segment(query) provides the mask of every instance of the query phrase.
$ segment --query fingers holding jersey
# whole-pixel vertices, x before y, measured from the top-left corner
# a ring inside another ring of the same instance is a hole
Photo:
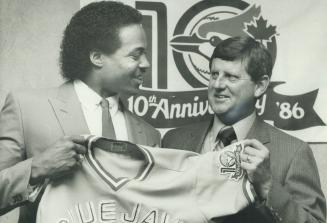
[[[241,155],[242,167],[245,169],[251,171],[249,172],[254,171],[259,168],[267,168],[267,164],[270,164],[269,157],[269,150],[262,143],[255,139],[247,139],[245,140],[244,141],[244,149],[242,154]]]
[[[245,153],[251,156],[260,157],[264,159],[264,158],[269,157],[269,152],[268,148],[263,145],[262,143],[255,139],[248,139],[244,140],[244,148],[245,146],[244,153]]]
[[[70,139],[75,143],[79,145],[81,145],[85,147],[87,142],[87,139],[82,135],[75,135],[67,137]]]
[[[69,137],[65,136],[48,148],[42,153],[37,156],[34,156],[32,160],[32,165],[30,181],[32,185],[42,182],[46,178],[51,178],[53,177],[57,178],[63,175],[65,175],[69,172],[73,171],[76,166],[78,166],[82,156],[86,153],[86,147],[80,144],[84,143],[77,137],[71,136]]]
[[[270,167],[270,156],[268,148],[263,145],[262,143],[255,139],[248,139],[244,141],[244,150],[241,156],[241,167],[246,170],[249,180],[253,183],[254,187],[261,198],[266,199],[271,184],[272,178]]]
[[[85,146],[78,144],[74,143],[74,145],[72,149],[78,154],[81,155],[85,154],[87,150]]]
[[[241,162],[242,160],[241,164],[242,168],[248,170],[255,170],[257,167],[262,161],[262,159],[256,156],[243,153],[239,156],[241,157]]]

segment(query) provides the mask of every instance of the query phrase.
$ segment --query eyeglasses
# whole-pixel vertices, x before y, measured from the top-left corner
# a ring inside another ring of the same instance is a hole
[[[222,80],[232,83],[236,83],[242,80],[252,80],[249,78],[243,78],[239,76],[227,73],[226,73],[223,75],[222,75],[217,72],[213,72],[215,73],[211,73],[211,76],[212,80],[217,80],[219,77],[220,81],[224,81]]]

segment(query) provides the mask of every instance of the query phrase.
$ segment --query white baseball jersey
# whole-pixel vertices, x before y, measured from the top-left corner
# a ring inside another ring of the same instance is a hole
[[[206,153],[201,155],[193,152],[179,150],[154,148],[141,145],[137,145],[127,142],[111,140],[105,138],[91,137],[88,142],[88,150],[80,168],[71,177],[50,183],[47,187],[40,203],[37,215],[37,223],[91,223],[95,222],[136,223],[197,223],[208,222],[215,217],[223,217],[237,212],[254,201],[254,195],[250,184],[240,166],[240,154],[243,148],[242,143],[233,144],[220,151]],[[107,154],[113,155],[114,159],[108,160],[101,158],[96,150],[101,150]]]

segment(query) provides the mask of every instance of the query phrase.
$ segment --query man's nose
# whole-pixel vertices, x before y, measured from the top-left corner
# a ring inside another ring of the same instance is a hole
[[[141,58],[141,60],[139,66],[142,68],[146,68],[150,67],[150,64],[146,56],[147,55],[143,55]]]
[[[214,87],[217,88],[224,88],[226,87],[226,83],[227,79],[226,80],[225,76],[222,75],[222,76],[217,77],[214,81]]]

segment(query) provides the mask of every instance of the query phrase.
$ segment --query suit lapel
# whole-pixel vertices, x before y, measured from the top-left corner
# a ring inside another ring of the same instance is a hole
[[[264,127],[265,123],[257,117],[254,122],[247,136],[248,139],[254,138],[261,142],[262,144],[266,144],[270,142],[270,136],[269,132],[267,128]]]
[[[200,153],[202,149],[203,144],[206,136],[212,124],[212,121],[205,121],[207,122],[202,122],[198,123],[197,128],[196,127],[195,131],[191,131],[188,137],[189,137],[189,139],[185,141],[185,144],[188,148],[184,148],[190,150],[189,148],[192,148],[191,150],[195,152]]]
[[[55,98],[50,98],[49,101],[54,111],[60,125],[65,135],[72,135],[91,134],[87,126],[81,106],[73,86],[73,82],[67,82],[59,87],[57,97]]]
[[[128,134],[128,137],[129,141],[134,142],[132,143],[139,144],[148,145],[147,140],[147,138],[143,128],[143,124],[128,110],[124,108],[123,107],[124,116],[126,121],[126,125]]]

